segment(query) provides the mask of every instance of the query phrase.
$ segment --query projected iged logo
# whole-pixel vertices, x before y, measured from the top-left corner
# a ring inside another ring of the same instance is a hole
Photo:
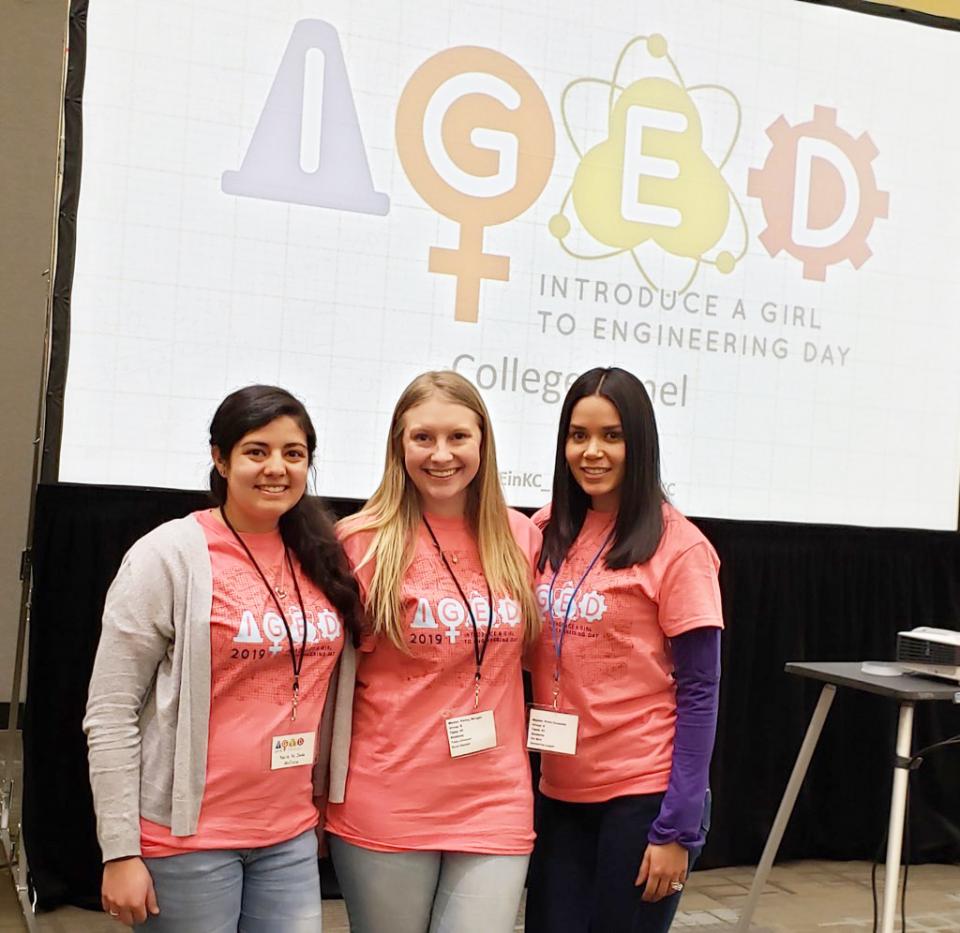
[[[456,277],[455,319],[477,322],[481,280],[509,280],[510,257],[483,251],[484,228],[512,220],[537,201],[549,178],[555,156],[555,132],[551,114],[540,88],[521,66],[503,54],[487,48],[465,46],[445,50],[426,60],[411,76],[398,101],[394,136],[400,161],[414,190],[436,211],[460,225],[458,248],[429,247],[429,271]],[[222,174],[224,193],[381,215],[389,212],[389,197],[374,188],[338,34],[333,26],[317,19],[297,22],[240,169]],[[760,199],[768,225],[759,238],[772,256],[783,250],[802,262],[804,278],[823,280],[827,266],[847,259],[857,268],[871,255],[865,241],[875,218],[887,216],[887,194],[877,189],[870,163],[877,153],[866,133],[855,141],[836,125],[833,111],[817,107],[813,121],[790,128],[782,116],[766,130],[774,146],[762,169],[750,171],[748,194]],[[613,173],[600,187],[622,193],[611,210],[619,217],[633,203],[627,194],[626,149],[621,160],[605,160],[602,174]],[[638,160],[674,168],[675,193],[687,195],[692,182],[669,157],[654,158],[645,143]],[[684,197],[671,204],[673,212],[696,223],[697,200]],[[721,253],[714,264],[722,274],[733,270],[729,254]],[[630,197],[637,200],[637,178],[664,174],[649,169],[632,178]],[[555,216],[549,229],[562,241]],[[624,133],[623,147],[640,140]],[[668,252],[686,254],[661,243]]]

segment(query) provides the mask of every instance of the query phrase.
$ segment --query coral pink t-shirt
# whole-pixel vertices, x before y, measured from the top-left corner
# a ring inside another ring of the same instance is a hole
[[[291,721],[292,669],[288,638],[274,601],[232,532],[208,511],[194,513],[207,538],[213,577],[213,593],[210,622],[211,654],[211,699],[205,786],[196,834],[184,837],[173,836],[168,828],[141,818],[141,846],[144,857],[168,856],[197,850],[263,847],[285,841],[315,826],[319,818],[313,799],[311,765],[271,771],[273,736],[318,732],[331,674],[343,647],[343,625],[326,597],[301,571],[291,553],[304,605],[308,638],[300,678],[300,700],[295,721]],[[241,535],[271,584],[279,582],[284,546],[277,532]],[[285,566],[282,586],[287,598],[281,599],[299,658],[303,632],[296,590]]]
[[[576,756],[542,754],[540,790],[551,798],[571,802],[597,802],[629,794],[645,794],[665,791],[669,783],[676,715],[676,695],[669,639],[698,627],[723,626],[717,572],[720,564],[714,549],[698,529],[668,503],[663,506],[664,532],[656,552],[647,563],[617,570],[606,568],[602,555],[576,593],[562,646],[559,708],[580,715]],[[553,591],[553,610],[558,637],[573,591],[610,532],[616,514],[590,511],[557,576]],[[548,564],[537,579],[537,596],[545,620],[541,636],[530,655],[535,703],[552,704],[556,656],[547,609],[553,572]],[[542,528],[550,517],[546,508],[533,517]]]
[[[497,854],[526,854],[533,846],[531,775],[525,747],[525,716],[521,667],[523,636],[519,607],[509,596],[493,593],[494,619],[483,664],[479,710],[494,710],[498,746],[457,760],[450,755],[444,719],[473,713],[475,667],[473,629],[462,599],[424,525],[417,534],[415,555],[402,585],[407,655],[385,638],[370,638],[359,654],[349,770],[344,804],[327,806],[327,830],[358,846],[381,851],[436,850]],[[476,544],[465,520],[426,516],[477,618],[481,645],[489,615],[487,590]],[[510,511],[511,529],[533,570],[542,535],[528,518]],[[366,532],[346,537],[343,547],[354,566],[360,563],[374,535]],[[369,585],[374,569],[371,561],[357,572],[362,589]]]

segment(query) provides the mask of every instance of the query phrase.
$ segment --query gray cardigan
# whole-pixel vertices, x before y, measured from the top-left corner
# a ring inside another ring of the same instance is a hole
[[[87,735],[90,776],[103,861],[140,854],[140,816],[169,827],[175,837],[195,834],[205,785],[211,685],[210,616],[213,583],[205,534],[195,518],[188,516],[163,524],[136,542],[126,555],[107,595],[83,728]],[[348,638],[331,686],[320,729],[318,760],[314,770],[315,795],[337,803],[343,801],[348,763],[356,657]]]

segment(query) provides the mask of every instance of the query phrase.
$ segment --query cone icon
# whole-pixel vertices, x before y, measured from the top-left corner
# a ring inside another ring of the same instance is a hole
[[[333,26],[323,20],[301,20],[296,24],[239,171],[225,171],[220,182],[223,193],[378,215],[388,214],[390,197],[374,188],[338,34]],[[302,138],[305,124],[317,114],[305,114],[305,106],[316,106],[306,91],[307,62],[317,60],[316,51],[322,52],[323,68],[320,108],[319,159],[315,153],[309,171],[303,167]]]

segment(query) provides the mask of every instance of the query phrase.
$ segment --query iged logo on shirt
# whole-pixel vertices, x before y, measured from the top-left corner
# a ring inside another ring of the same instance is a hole
[[[591,590],[578,592],[571,606],[571,600],[574,596],[575,584],[570,581],[559,588],[555,587],[552,610],[554,618],[558,621],[565,619],[569,622],[579,621],[592,623],[601,621],[607,609],[606,599],[603,594]],[[544,615],[548,614],[550,588],[548,584],[540,584],[536,589],[537,600]]]
[[[442,644],[445,640],[451,644],[456,644],[459,638],[470,630],[469,615],[465,606],[460,600],[450,597],[433,600],[419,596],[411,627],[412,631],[411,644]],[[490,607],[485,594],[472,593],[469,600],[471,610],[479,628],[485,628],[492,625],[494,629],[501,628],[516,629],[521,620],[520,608],[512,598],[504,597],[496,601],[492,620],[490,617]]]

